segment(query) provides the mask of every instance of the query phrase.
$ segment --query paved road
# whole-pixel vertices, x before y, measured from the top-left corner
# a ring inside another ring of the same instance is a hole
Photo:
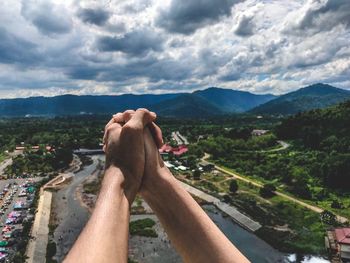
[[[233,220],[246,229],[251,231],[254,232],[261,228],[261,225],[243,214],[236,209],[236,208],[225,203],[220,201],[219,199],[204,192],[187,184],[183,182],[179,181],[183,188],[190,193],[200,198],[201,199],[213,204],[220,210],[230,216]]]
[[[208,161],[207,160],[210,156],[206,153],[204,157],[202,159],[203,162],[209,163],[215,165],[215,169],[232,176],[239,180],[249,183],[257,187],[262,188],[264,184],[258,183],[248,178],[244,177],[241,176],[216,165],[215,164]],[[275,191],[275,194],[295,203],[296,203],[308,209],[318,213],[321,213],[325,210],[321,208],[307,203],[296,198],[278,191]],[[349,222],[349,219],[339,215],[336,215],[337,219],[339,222],[344,223]]]
[[[26,254],[28,258],[26,262],[29,263],[46,263],[46,253],[48,242],[49,227],[50,215],[52,196],[52,192],[48,191],[41,191],[41,192],[38,204],[37,213],[33,225],[32,229],[31,234],[35,239],[31,239],[28,245]]]
[[[178,145],[187,145],[189,144],[187,138],[181,135],[179,131],[174,131],[176,132],[172,132],[172,138],[176,141]]]
[[[276,141],[282,146],[279,148],[266,151],[267,152],[272,152],[281,151],[286,149],[290,147],[290,143],[289,145],[287,142],[279,140],[280,141]]]
[[[5,160],[1,163],[0,164],[0,174],[1,176],[6,168],[7,167],[10,165],[12,165],[12,158],[10,158]]]

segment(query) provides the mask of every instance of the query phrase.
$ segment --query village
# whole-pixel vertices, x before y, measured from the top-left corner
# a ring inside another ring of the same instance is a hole
[[[210,203],[214,204],[223,212],[231,216],[234,221],[249,230],[254,232],[262,226],[243,214],[234,209],[236,211],[231,213],[224,209],[220,209],[219,203],[220,199],[227,197],[227,189],[212,187],[206,185],[194,184],[195,180],[207,181],[208,185],[212,182],[220,183],[220,181],[227,183],[227,175],[232,176],[232,173],[228,173],[224,170],[205,160],[210,156],[206,156],[199,161],[192,170],[188,165],[188,160],[180,157],[188,152],[188,140],[177,131],[171,133],[173,141],[177,144],[174,148],[167,143],[159,150],[164,160],[165,165],[174,172],[178,179],[182,181],[185,188],[192,194]],[[350,262],[350,227],[342,227],[338,228],[330,228],[325,234],[325,247],[329,253],[331,262],[333,263],[344,262]],[[250,133],[254,136],[261,136],[267,134],[269,130],[254,130]],[[280,141],[281,147],[276,150],[289,148],[287,143]],[[347,224],[349,220],[339,217],[340,222]],[[240,176],[233,174],[234,180],[238,179],[242,179]],[[315,209],[317,212],[322,213],[323,209]],[[297,200],[293,200],[303,205],[307,205]],[[207,177],[206,172],[214,176]],[[183,176],[184,172],[188,176]],[[208,195],[209,192],[212,196]],[[212,197],[217,196],[218,198]]]
[[[80,169],[81,163],[78,156],[85,155],[92,156],[103,152],[99,149],[93,150],[85,149],[75,150],[74,159],[70,168],[64,173],[57,176],[43,186],[40,196],[38,213],[34,214],[36,202],[34,202],[35,186],[42,178],[37,176],[33,177],[25,173],[21,178],[9,179],[4,178],[1,182],[2,191],[0,197],[2,204],[0,211],[2,226],[2,237],[0,241],[0,260],[5,261],[14,257],[23,233],[23,224],[29,225],[31,238],[29,250],[25,253],[30,256],[29,262],[36,262],[37,256],[46,257],[46,247],[49,243],[48,226],[35,224],[37,229],[30,227],[33,221],[49,223],[50,217],[50,212],[43,212],[50,208],[45,208],[42,198],[47,199],[49,194],[51,199],[50,191],[61,188],[68,184]],[[228,216],[236,223],[248,231],[253,233],[262,228],[261,223],[241,210],[229,204],[228,200],[232,200],[231,182],[239,182],[240,188],[243,183],[252,184],[248,179],[217,166],[208,160],[209,155],[205,154],[203,158],[189,161],[188,157],[190,144],[185,136],[178,131],[173,131],[171,135],[171,140],[168,144],[164,144],[159,151],[166,165],[181,182],[182,186],[192,195],[208,204],[215,206],[218,210]],[[350,258],[350,228],[338,227],[340,228],[330,228],[325,234],[325,247],[331,256],[331,262],[347,262]],[[20,155],[26,149],[24,145],[16,146],[13,156]],[[269,132],[266,130],[252,130],[252,136],[263,136]],[[11,159],[7,159],[0,165],[7,166],[12,164]],[[31,146],[30,151],[39,151],[39,146]],[[282,150],[289,146],[285,143],[280,142]],[[45,146],[46,151],[55,151],[51,146]],[[46,240],[41,245],[35,240]],[[40,217],[45,216],[45,221]],[[57,239],[60,241],[62,234]],[[40,253],[35,251],[40,248]],[[304,204],[297,200],[302,206]],[[263,187],[261,184],[256,187]]]

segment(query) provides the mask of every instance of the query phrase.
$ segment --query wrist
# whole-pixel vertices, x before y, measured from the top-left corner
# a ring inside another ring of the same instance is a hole
[[[133,185],[127,182],[126,177],[128,177],[127,172],[120,168],[116,166],[112,165],[109,166],[105,168],[105,173],[104,178],[102,182],[101,191],[111,191],[117,195],[117,196],[122,198],[126,197],[128,199],[130,206],[134,200],[137,193],[137,188]]]
[[[173,185],[176,181],[175,177],[172,174],[166,167],[162,168],[161,168],[153,174],[149,174],[145,176],[145,180],[143,181],[140,193],[143,198],[147,198],[149,197],[156,198],[160,196],[163,190],[168,191],[165,189],[167,189]]]

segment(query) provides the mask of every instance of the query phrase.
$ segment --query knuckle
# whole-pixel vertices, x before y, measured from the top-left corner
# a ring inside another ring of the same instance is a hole
[[[135,129],[136,128],[132,125],[128,123],[123,126],[123,130],[127,131],[131,131]]]
[[[116,125],[112,125],[114,124],[110,125],[107,129],[107,133],[113,132],[113,131],[117,130],[118,126]]]
[[[128,115],[133,114],[136,112],[133,110],[126,110],[126,112],[125,110],[123,114],[127,114]]]
[[[136,132],[140,130],[139,126],[137,125],[135,125],[133,124],[128,123],[123,126],[123,130],[126,132]]]
[[[147,113],[149,112],[149,110],[145,108],[141,108],[137,109],[138,112],[142,112]]]

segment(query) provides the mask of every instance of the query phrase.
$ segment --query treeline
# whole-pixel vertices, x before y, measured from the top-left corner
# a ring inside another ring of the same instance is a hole
[[[25,149],[24,153],[13,158],[13,164],[7,168],[6,172],[7,176],[12,177],[21,176],[26,174],[33,175],[43,175],[67,167],[72,160],[72,150],[78,148],[98,148],[103,136],[103,129],[109,117],[93,116],[78,116],[74,117],[40,118],[28,118],[6,119],[0,120],[0,152],[13,151],[18,146],[23,146]],[[40,146],[40,150],[32,150],[32,146]],[[50,146],[48,151],[45,146]]]
[[[276,128],[276,132],[279,137],[283,139],[294,140],[302,147],[318,152],[318,157],[312,171],[315,177],[320,178],[326,186],[348,190],[350,187],[350,101],[326,109],[314,110],[309,112],[298,114],[290,118],[285,120]]]
[[[36,151],[24,151],[24,153],[13,158],[13,163],[5,169],[5,173],[6,173],[8,177],[14,177],[26,175],[31,175],[29,176],[37,175],[44,176],[48,173],[56,171],[60,169],[67,168],[71,162],[73,158],[72,151],[68,149],[58,148],[53,151],[48,151],[43,147]]]
[[[315,150],[320,150],[328,152],[335,151],[339,153],[350,153],[350,101],[326,109],[316,110],[298,114],[283,121],[276,129],[277,136],[283,139],[297,140],[305,147]]]
[[[225,136],[225,134],[216,137],[212,136],[205,140],[200,141],[199,144],[201,147],[209,152],[213,155],[213,158],[228,158],[237,152],[244,151],[250,152],[253,151],[257,151],[266,150],[277,145],[276,140],[276,136],[273,134],[269,134],[261,136],[256,137],[254,136],[250,136],[250,132],[248,138],[238,138],[241,136]],[[243,135],[242,137],[244,137],[247,135]]]
[[[22,143],[25,145],[40,145],[40,144],[63,148],[73,149],[81,147],[88,148],[98,148],[103,135],[102,132],[105,125],[109,117],[107,116],[79,116],[75,117],[43,118],[29,118],[7,119],[0,120],[0,150],[13,150],[18,145]]]

